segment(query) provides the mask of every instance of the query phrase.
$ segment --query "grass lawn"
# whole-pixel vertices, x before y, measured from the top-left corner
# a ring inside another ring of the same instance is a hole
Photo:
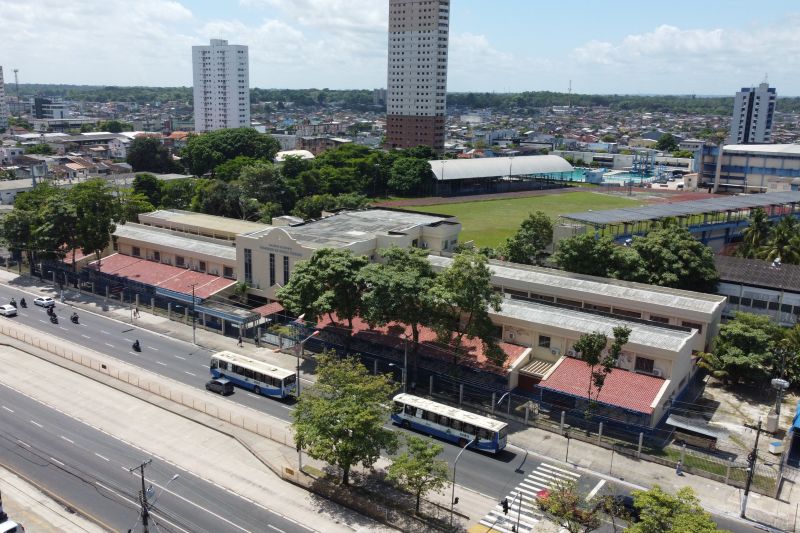
[[[641,201],[599,193],[581,191],[559,194],[529,197],[479,201],[467,201],[462,203],[404,207],[403,209],[452,215],[457,216],[463,226],[459,240],[463,242],[473,240],[479,246],[497,246],[516,231],[523,220],[530,212],[543,211],[555,220],[559,215],[590,210],[598,210],[638,206]]]

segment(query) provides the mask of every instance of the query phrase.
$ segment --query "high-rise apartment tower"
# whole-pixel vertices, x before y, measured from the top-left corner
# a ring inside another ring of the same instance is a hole
[[[771,142],[773,118],[776,102],[776,89],[770,87],[765,81],[756,88],[742,88],[735,96],[733,113],[728,142],[730,144],[766,144]]]
[[[2,66],[0,66],[0,130],[5,130],[8,126],[9,109],[6,98]]]
[[[195,132],[213,131],[220,129],[250,126],[249,63],[247,46],[239,45],[228,45],[227,40],[211,39],[209,46],[192,46]]]
[[[425,144],[439,151],[444,148],[450,0],[390,0],[388,55],[388,78],[386,99],[387,111],[386,142],[389,147],[407,148]]]

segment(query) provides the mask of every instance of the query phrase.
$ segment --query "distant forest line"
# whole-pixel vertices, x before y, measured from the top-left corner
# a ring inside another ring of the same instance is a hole
[[[601,106],[620,111],[685,113],[703,115],[728,115],[732,109],[733,97],[709,97],[692,95],[609,95],[572,94],[544,91],[532,91],[519,93],[501,93],[471,92],[447,93],[448,107],[485,108],[500,112],[512,112],[534,113],[541,108],[570,105],[581,107]],[[98,102],[118,101],[145,104],[156,102],[177,101],[192,104],[192,87],[136,87],[41,84],[20,84],[20,93],[62,97],[68,100]],[[344,106],[356,109],[373,109],[373,90],[287,89],[269,89],[253,88],[251,92],[251,103],[265,103],[290,102],[299,107],[320,107],[332,102],[341,102]],[[778,97],[777,110],[781,112],[800,112],[800,97]],[[6,82],[7,94],[15,94],[14,84]]]

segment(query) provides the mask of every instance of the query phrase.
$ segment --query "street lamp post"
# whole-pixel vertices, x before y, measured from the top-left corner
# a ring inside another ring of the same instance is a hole
[[[570,435],[569,426],[565,426],[564,433],[565,434],[563,434],[567,441],[566,452],[565,462],[569,463],[568,459],[569,449],[570,439]]]
[[[464,445],[464,446],[458,454],[454,462],[453,467],[452,491],[451,496],[450,524],[452,527],[454,510],[454,506],[457,501],[455,494],[456,469],[458,461],[465,450],[477,440],[477,436],[476,436]]]
[[[319,330],[316,330],[308,336],[299,343],[299,350],[297,350],[297,368],[296,366],[297,382],[296,386],[297,394],[297,398],[299,398],[301,393],[300,374],[300,367],[301,355],[304,356],[304,346],[306,342],[313,337],[319,335]]]
[[[401,367],[398,364],[394,363],[389,363],[388,367],[400,367],[401,373],[401,382],[404,394],[406,391],[406,368],[405,366]]]

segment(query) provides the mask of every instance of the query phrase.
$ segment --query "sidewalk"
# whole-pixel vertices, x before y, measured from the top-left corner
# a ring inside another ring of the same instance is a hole
[[[617,480],[637,488],[646,488],[656,484],[673,493],[683,486],[691,486],[706,509],[734,518],[739,516],[743,490],[690,474],[678,477],[672,468],[615,454],[612,451],[571,438],[569,446],[570,467]],[[800,503],[800,487],[796,488],[793,481],[785,481],[778,500],[750,492],[746,517],[761,523],[786,530],[794,529],[794,517]],[[509,443],[531,451],[540,456],[564,464],[567,440],[557,434],[536,428],[529,428],[509,432]],[[238,352],[254,356],[285,368],[294,368],[297,362],[294,356],[245,343],[243,347],[236,347],[236,340],[200,328],[196,330],[197,344],[215,351],[234,348]],[[93,312],[106,315],[128,323],[132,322],[129,308],[111,300],[105,303],[103,297],[66,291],[66,303]],[[133,320],[135,325],[188,342],[192,340],[192,326],[147,313],[147,308],[140,306],[141,318]],[[32,278],[19,278],[16,274],[0,269],[0,282],[38,293],[57,296],[52,286]],[[463,505],[461,509],[488,509],[497,503],[474,493],[478,507]],[[449,494],[435,499],[449,506]],[[314,381],[304,374],[303,380]]]
[[[27,533],[51,532],[76,533],[98,533],[106,530],[79,515],[67,510],[59,503],[41,491],[35,486],[7,469],[0,466],[0,491],[4,510],[8,515],[10,519],[25,527]]]

